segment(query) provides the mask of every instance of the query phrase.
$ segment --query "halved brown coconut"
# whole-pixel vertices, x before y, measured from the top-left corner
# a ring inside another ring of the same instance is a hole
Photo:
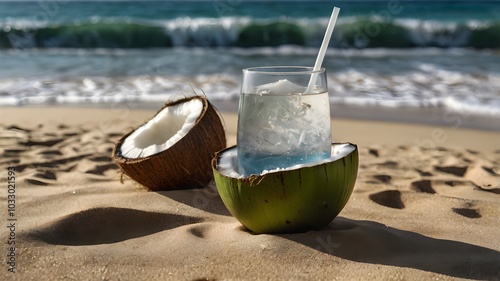
[[[116,144],[112,153],[113,158],[123,173],[151,190],[165,190],[202,187],[212,180],[211,160],[215,152],[227,147],[224,129],[219,115],[213,107],[204,96],[190,96],[167,102],[157,114],[143,125],[122,137]]]

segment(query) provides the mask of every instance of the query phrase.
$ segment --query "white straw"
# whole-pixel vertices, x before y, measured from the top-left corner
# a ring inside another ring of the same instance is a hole
[[[334,7],[323,39],[317,58],[313,70],[317,72],[321,68],[329,43],[330,39],[334,29],[340,9],[339,7]],[[306,93],[310,93],[312,90],[316,82],[318,74],[314,73],[311,77],[309,84],[307,88]]]

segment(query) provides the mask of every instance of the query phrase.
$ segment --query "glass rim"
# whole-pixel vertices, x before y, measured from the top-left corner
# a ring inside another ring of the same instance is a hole
[[[244,68],[242,71],[245,73],[251,73],[271,75],[299,75],[321,73],[325,72],[325,68],[322,67],[318,70],[314,70],[314,67],[300,66],[265,66],[261,67],[256,67]]]

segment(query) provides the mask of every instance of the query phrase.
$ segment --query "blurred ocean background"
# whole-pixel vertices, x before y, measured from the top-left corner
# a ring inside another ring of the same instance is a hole
[[[233,0],[188,1],[72,1],[63,0],[11,1],[0,0],[0,106],[48,105],[80,105],[87,104],[140,106],[144,104],[160,108],[168,97],[183,91],[189,85],[203,90],[209,99],[217,103],[238,101],[242,68],[273,65],[313,65],[333,6],[342,8],[323,66],[327,69],[331,104],[336,108],[354,108],[361,114],[370,110],[397,110],[401,113],[414,112],[423,116],[433,111],[441,123],[455,124],[452,114],[489,123],[474,126],[500,129],[500,1],[409,1],[401,0],[367,1],[255,1]]]

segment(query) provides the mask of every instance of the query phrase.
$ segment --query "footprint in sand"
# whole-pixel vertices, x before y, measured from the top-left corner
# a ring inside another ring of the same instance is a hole
[[[376,179],[382,183],[383,183],[387,184],[391,182],[392,177],[389,175],[385,175],[381,174],[383,175],[377,175],[371,176]]]
[[[479,154],[479,152],[474,150],[468,149],[465,150],[471,154],[475,155]]]
[[[480,200],[495,201],[499,199],[488,195],[488,193],[493,194],[500,194],[500,188],[490,187],[482,187],[470,180],[444,179],[436,179],[432,180],[422,180],[411,182],[411,189],[418,192],[431,194],[435,194],[448,197],[465,199],[466,200]]]
[[[368,152],[369,154],[375,156],[375,157],[379,157],[379,154],[377,149],[369,149]]]
[[[30,238],[43,241],[50,244],[57,245],[92,245],[114,243],[144,236],[185,225],[187,222],[192,224],[201,222],[202,218],[198,218],[175,214],[165,213],[157,213],[125,208],[117,208],[107,207],[105,208],[95,208],[86,210],[65,216],[50,223],[38,230],[31,231]],[[204,231],[203,227],[200,229],[194,228],[192,234],[198,236],[203,236]]]
[[[27,151],[26,149],[4,149],[3,155],[1,156],[6,157],[17,157],[19,153],[20,154]]]
[[[79,135],[79,133],[75,132],[66,132],[68,133],[64,133],[63,136],[67,137],[71,137]]]
[[[64,154],[58,150],[44,150],[46,151],[42,151],[37,154],[40,154],[46,156],[61,156]]]
[[[370,179],[365,180],[366,183],[373,184],[390,184],[391,182],[392,177],[389,175],[385,175],[382,174],[378,175],[372,175],[370,178]],[[374,179],[376,180],[371,180]]]
[[[495,194],[499,194],[500,196],[500,188],[483,188],[479,186],[476,186],[476,190],[484,191],[485,192],[489,192]]]
[[[26,179],[25,178],[25,183],[30,184],[28,185],[45,186],[53,184],[54,184],[57,178],[55,173],[51,170],[42,170],[38,169],[36,174],[33,175]]]
[[[433,174],[429,172],[424,171],[419,169],[415,169],[416,172],[419,173],[420,176],[426,177],[433,176]]]
[[[123,136],[123,133],[109,133],[106,135],[110,138],[114,138],[118,139],[118,138]]]
[[[29,179],[25,179],[25,183],[29,184],[30,185],[45,186],[49,185],[49,183],[35,179],[27,178]]]
[[[40,171],[36,174],[35,173],[35,177],[39,177],[39,178],[51,180],[56,180],[56,174],[53,172],[49,170],[43,171],[44,170]]]
[[[486,167],[487,166],[482,166],[481,168],[490,174],[494,176],[500,176],[500,168],[498,172],[497,171],[496,172],[494,168]]]
[[[432,184],[430,180],[422,180],[418,181],[415,181],[411,183],[411,185],[412,189],[417,191],[431,194],[435,194],[437,192],[432,188]]]
[[[20,163],[21,161],[18,159],[8,159],[4,161],[1,161],[0,164],[1,165],[14,166]]]
[[[454,212],[462,216],[469,218],[480,218],[482,217],[478,210],[477,209],[467,208],[452,208],[453,212]]]
[[[19,145],[26,146],[26,147],[39,146],[50,147],[55,145],[65,140],[64,138],[57,138],[55,139],[47,140],[43,141],[37,140],[30,140],[23,142],[19,142]]]
[[[467,171],[468,167],[468,166],[461,167],[459,166],[434,166],[434,169],[441,172],[455,175],[461,177],[463,177]]]
[[[0,159],[4,159],[5,160],[0,163],[3,164],[14,165],[21,162],[20,161],[21,154],[27,151],[28,150],[22,149],[4,149],[2,154],[1,152],[0,155]]]
[[[113,161],[111,157],[109,156],[96,156],[88,158],[90,161],[97,162],[111,162]]]
[[[85,173],[90,174],[101,176],[104,176],[104,173],[109,170],[117,170],[118,168],[116,164],[112,163],[108,164],[98,165],[95,165],[95,167],[91,169],[86,171]]]
[[[24,128],[14,125],[12,125],[6,128],[6,129],[10,131],[17,131],[24,132],[28,133],[32,131],[31,129]]]
[[[405,208],[405,204],[403,202],[401,198],[401,192],[398,190],[386,190],[377,193],[371,194],[370,193],[369,197],[372,201],[383,206],[396,209],[403,209]]]
[[[64,130],[65,129],[69,129],[70,127],[68,125],[64,124],[59,124],[58,127],[58,129]]]
[[[93,154],[81,154],[83,155],[79,155],[71,157],[52,160],[53,161],[38,162],[28,163],[16,166],[16,170],[20,172],[21,172],[28,168],[43,168],[60,169],[64,169],[65,165],[71,166],[72,163],[77,162]]]
[[[398,168],[399,164],[398,162],[392,161],[386,161],[386,162],[375,164],[378,166],[391,169],[395,169]]]
[[[109,156],[105,155],[95,155],[86,159],[92,163],[88,163],[87,168],[83,169],[90,178],[94,180],[105,180],[109,177],[106,174],[107,171],[112,170],[118,170],[118,167]]]

